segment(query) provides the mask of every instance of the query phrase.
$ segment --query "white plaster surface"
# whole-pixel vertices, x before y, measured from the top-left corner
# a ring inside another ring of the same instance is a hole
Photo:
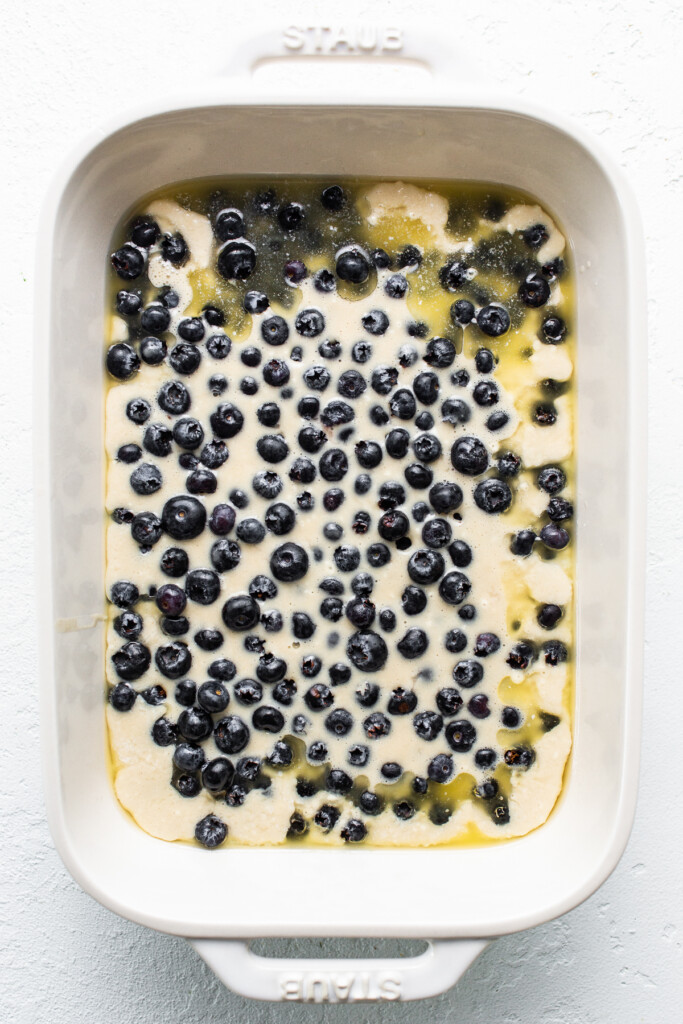
[[[601,138],[627,172],[638,196],[645,224],[649,262],[650,368],[650,500],[645,719],[641,794],[633,836],[619,867],[596,895],[559,921],[493,943],[454,991],[424,1004],[318,1008],[247,1003],[224,989],[184,941],[153,933],[116,917],[85,896],[67,874],[53,849],[44,818],[39,771],[33,600],[35,587],[31,546],[31,316],[38,207],[55,165],[85,130],[143,96],[163,91],[224,64],[246,12],[264,26],[270,16],[300,24],[359,19],[398,24],[415,9],[410,0],[345,0],[343,7],[305,0],[259,0],[248,6],[228,0],[146,0],[141,5],[99,0],[27,0],[0,5],[1,138],[3,194],[0,227],[3,298],[0,313],[0,493],[2,497],[0,694],[2,737],[0,744],[0,1021],[15,1024],[196,1024],[342,1021],[397,1024],[413,1020],[469,1024],[673,1024],[683,1019],[683,816],[679,794],[680,766],[683,476],[680,470],[683,411],[681,248],[683,233],[683,8],[678,0],[490,0],[485,4],[421,0],[421,23],[465,50],[495,83],[568,113]],[[371,954],[374,943],[357,943],[353,954]],[[274,944],[282,953],[300,944]]]

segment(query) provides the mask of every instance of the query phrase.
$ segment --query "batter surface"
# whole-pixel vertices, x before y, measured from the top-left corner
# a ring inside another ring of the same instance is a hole
[[[115,794],[140,826],[155,837],[219,846],[305,842],[386,846],[488,841],[521,836],[545,822],[559,796],[570,747],[573,613],[573,358],[571,277],[564,237],[546,212],[526,198],[486,186],[292,181],[267,186],[252,182],[200,182],[172,187],[140,204],[117,230],[111,259],[112,311],[107,317],[107,642],[108,722]]]

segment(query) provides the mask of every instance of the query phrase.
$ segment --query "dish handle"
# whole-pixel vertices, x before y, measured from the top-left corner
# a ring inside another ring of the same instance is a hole
[[[254,999],[282,1002],[319,1003],[345,1003],[419,1000],[441,994],[455,984],[491,940],[479,939],[429,940],[427,951],[417,956],[408,958],[326,959],[269,958],[254,954],[245,940],[189,939],[190,943],[226,986],[238,994]]]
[[[309,27],[300,27],[290,24],[264,31],[257,30],[240,38],[226,62],[225,71],[230,76],[248,79],[264,64],[301,60],[349,62],[355,60],[419,66],[431,73],[432,79],[444,79],[462,83],[471,81],[478,76],[477,68],[464,52],[455,53],[452,45],[435,34],[423,31],[416,24],[399,27],[381,26],[363,22],[344,29],[330,27],[322,23],[313,26],[309,21]],[[345,89],[353,89],[353,76],[345,78]]]

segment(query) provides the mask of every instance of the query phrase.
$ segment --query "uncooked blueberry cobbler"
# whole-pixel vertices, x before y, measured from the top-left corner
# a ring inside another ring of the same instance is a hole
[[[181,183],[145,199],[119,225],[112,244],[107,322],[107,711],[113,780],[118,801],[154,837],[217,846],[293,844],[423,846],[494,841],[524,835],[546,821],[559,796],[571,743],[574,505],[572,284],[565,239],[546,211],[526,196],[486,184],[229,179]]]

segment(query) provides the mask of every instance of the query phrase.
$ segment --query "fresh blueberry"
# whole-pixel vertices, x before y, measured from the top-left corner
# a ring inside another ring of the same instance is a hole
[[[473,320],[475,313],[475,307],[471,302],[465,299],[461,299],[455,301],[450,308],[450,316],[453,323],[461,325],[467,325]]]
[[[413,719],[413,726],[415,731],[419,738],[430,742],[436,739],[443,727],[443,720],[440,714],[433,711],[424,711],[415,715]]]
[[[525,306],[536,308],[543,306],[548,300],[550,296],[550,287],[546,279],[539,272],[532,272],[525,279],[519,287],[518,292],[519,297]]]
[[[488,478],[477,485],[474,491],[474,499],[477,506],[488,514],[499,514],[506,511],[512,503],[512,494],[509,487],[505,481],[495,478]]]
[[[565,321],[561,318],[556,316],[546,317],[542,324],[540,335],[541,341],[547,344],[558,344],[562,342],[567,333],[567,327]]]
[[[410,486],[416,489],[424,489],[431,486],[433,479],[433,472],[426,466],[417,463],[407,466],[404,472],[405,477]]]
[[[402,639],[397,643],[397,649],[404,658],[411,660],[421,657],[426,651],[429,644],[429,640],[424,630],[417,628],[409,628]]]
[[[370,545],[367,550],[366,555],[369,564],[374,568],[378,568],[387,564],[391,558],[391,553],[389,549],[385,544],[379,542]]]
[[[464,436],[455,441],[451,449],[451,461],[454,468],[465,475],[473,476],[481,474],[488,468],[489,462],[488,452],[482,442],[474,436]]]
[[[306,576],[309,566],[308,556],[302,547],[289,541],[277,547],[270,558],[270,568],[273,575],[278,580],[282,582],[294,582]]]
[[[414,417],[417,408],[415,398],[412,391],[406,388],[400,388],[391,397],[389,404],[391,414],[402,420],[408,420]]]
[[[160,246],[162,258],[175,266],[183,265],[187,260],[189,256],[189,250],[185,240],[179,232],[173,235],[165,234],[161,242]]]
[[[111,346],[108,351],[106,361],[107,370],[115,378],[121,380],[128,380],[140,369],[140,360],[137,354],[131,345],[124,343],[120,343]]]
[[[476,317],[476,321],[479,328],[482,332],[489,337],[499,337],[506,333],[510,327],[510,317],[507,311],[503,306],[495,304],[485,306],[479,310]]]
[[[347,282],[355,284],[361,284],[365,282],[369,275],[370,265],[366,256],[360,249],[355,248],[351,248],[343,251],[338,254],[336,260],[336,272],[338,277]]]
[[[546,546],[554,550],[560,550],[567,546],[570,540],[570,535],[565,529],[552,523],[542,528],[540,532],[540,538]]]
[[[449,745],[454,751],[462,753],[468,752],[474,744],[477,735],[475,727],[468,720],[456,720],[447,724],[445,730],[445,736]]]
[[[340,449],[330,449],[325,452],[320,459],[319,464],[320,473],[323,478],[329,482],[336,482],[342,479],[346,474],[348,470],[348,462],[346,454]]]
[[[442,454],[442,448],[439,440],[434,434],[422,434],[413,439],[412,445],[414,454],[421,462],[428,463],[435,461]]]
[[[443,266],[439,272],[439,279],[442,287],[449,292],[454,292],[460,289],[469,279],[469,273],[467,265],[463,262],[457,259],[453,259]]]
[[[418,549],[411,556],[408,562],[408,573],[413,582],[420,584],[429,584],[434,583],[441,578],[445,570],[445,564],[443,556],[437,551],[429,549]]]
[[[142,273],[145,267],[145,256],[136,245],[125,244],[113,253],[110,258],[114,270],[121,279],[129,281],[138,278]]]
[[[214,741],[220,752],[228,754],[236,754],[245,748],[249,740],[250,732],[245,722],[238,715],[231,715],[223,718],[215,725],[213,732]]]

